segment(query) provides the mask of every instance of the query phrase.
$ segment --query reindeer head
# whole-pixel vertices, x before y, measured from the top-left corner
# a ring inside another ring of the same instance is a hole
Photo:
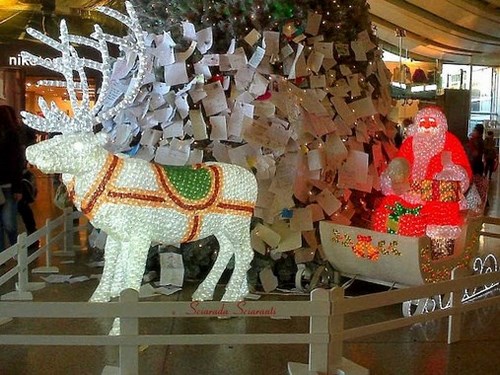
[[[66,173],[75,174],[90,167],[92,158],[97,158],[106,152],[102,147],[105,137],[92,134],[94,126],[112,119],[125,108],[130,106],[139,92],[146,71],[147,59],[145,43],[145,36],[132,5],[126,1],[127,16],[109,8],[99,7],[99,11],[117,20],[130,29],[128,36],[120,37],[107,34],[96,24],[90,38],[69,34],[64,19],[60,25],[60,41],[53,39],[33,29],[27,29],[27,32],[47,45],[59,51],[62,56],[50,59],[39,57],[26,52],[22,53],[23,58],[31,62],[63,75],[65,81],[41,81],[42,85],[47,85],[65,87],[68,93],[73,115],[68,115],[53,103],[49,106],[42,97],[38,99],[43,116],[22,112],[23,120],[28,126],[43,132],[56,132],[62,134],[29,147],[26,152],[28,161],[48,173]],[[135,59],[135,69],[130,73],[127,90],[119,95],[110,94],[113,88],[113,59],[109,54],[108,46],[111,43],[119,46],[120,50]],[[94,106],[91,106],[86,69],[93,69],[103,74],[99,97]],[[74,44],[79,44],[98,50],[102,57],[102,62],[96,61],[79,56]],[[81,101],[76,97],[79,89],[82,94]],[[110,101],[109,97],[114,95],[114,100]],[[76,74],[79,80],[74,80]]]
[[[106,143],[106,136],[102,133],[94,134],[90,132],[57,135],[50,139],[30,146],[26,150],[26,158],[31,164],[36,165],[43,173],[66,173],[76,175],[82,172],[86,172],[90,169],[95,168],[96,162],[100,161],[106,156],[107,152],[102,146]]]

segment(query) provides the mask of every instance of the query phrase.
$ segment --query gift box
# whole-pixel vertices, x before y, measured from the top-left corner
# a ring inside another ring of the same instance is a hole
[[[419,192],[421,195],[421,199],[426,202],[434,201],[435,202],[460,202],[460,181],[440,180],[423,180],[412,184],[412,190]]]
[[[425,215],[421,214],[422,206],[407,204],[406,202],[398,201],[394,199],[388,199],[376,209],[372,217],[372,226],[375,231],[387,233],[418,237],[425,234]]]

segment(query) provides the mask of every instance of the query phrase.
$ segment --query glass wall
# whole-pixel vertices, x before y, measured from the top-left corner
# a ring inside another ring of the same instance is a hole
[[[498,120],[499,120],[500,98],[499,92],[500,86],[499,76],[500,68],[481,66],[455,65],[450,64],[443,64],[442,73],[442,88],[459,89],[466,89],[471,91],[471,107],[468,128],[469,134],[477,123],[482,123],[489,127],[499,127]]]

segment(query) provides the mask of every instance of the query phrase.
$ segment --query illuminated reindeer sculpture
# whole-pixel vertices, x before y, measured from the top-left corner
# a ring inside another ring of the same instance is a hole
[[[74,114],[71,118],[53,104],[49,108],[43,99],[39,103],[44,117],[23,112],[24,119],[29,126],[42,131],[63,133],[31,146],[26,151],[27,160],[45,173],[63,173],[63,180],[72,194],[74,205],[87,216],[95,227],[104,230],[108,236],[105,248],[105,260],[102,279],[89,301],[94,302],[106,302],[126,288],[140,289],[148,251],[152,242],[167,244],[183,243],[213,235],[217,238],[220,248],[217,258],[209,274],[191,297],[199,301],[212,299],[215,287],[232,256],[235,262],[234,269],[221,300],[228,301],[242,300],[248,291],[246,274],[253,256],[250,240],[250,223],[257,195],[257,183],[252,173],[235,165],[216,163],[201,164],[194,167],[165,167],[139,159],[121,157],[108,152],[103,146],[107,141],[103,133],[93,134],[92,129],[96,125],[110,119],[133,102],[141,86],[147,62],[144,42],[145,34],[141,28],[132,6],[126,2],[128,16],[107,8],[99,8],[100,11],[119,20],[132,31],[128,36],[121,38],[106,34],[96,25],[91,39],[68,34],[65,22],[61,22],[60,43],[32,29],[27,32],[61,52],[61,58],[45,59],[24,52],[23,57],[35,63],[63,74],[69,96]],[[107,42],[116,44],[123,50],[132,51],[136,66],[128,88],[118,104],[108,108],[106,103],[113,65],[107,51]],[[94,107],[90,107],[85,67],[103,72],[101,93]],[[102,63],[80,57],[72,46],[75,42],[99,50],[102,55]],[[79,104],[76,95],[76,89],[82,89],[83,97]],[[80,77],[79,87],[72,77],[75,70]]]

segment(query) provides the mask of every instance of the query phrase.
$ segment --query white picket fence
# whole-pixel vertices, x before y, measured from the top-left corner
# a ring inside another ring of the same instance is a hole
[[[33,300],[32,291],[45,287],[45,283],[41,282],[29,282],[30,274],[28,266],[40,257],[45,255],[45,266],[39,267],[32,270],[35,273],[57,273],[59,268],[52,266],[52,255],[69,256],[75,255],[74,240],[74,233],[87,228],[87,225],[78,226],[74,226],[74,221],[81,216],[81,212],[74,212],[70,207],[64,210],[62,215],[53,220],[47,219],[44,227],[29,235],[22,233],[17,237],[17,243],[10,247],[0,253],[0,266],[12,260],[17,263],[4,274],[0,276],[0,287],[8,282],[12,279],[17,278],[14,291],[5,294],[0,297],[1,300]],[[38,241],[44,245],[30,255],[28,251],[29,246]]]
[[[77,319],[83,318],[96,319],[121,317],[121,336],[98,335],[0,334],[0,342],[5,345],[119,346],[119,368],[106,367],[103,372],[132,375],[139,373],[139,345],[146,345],[299,344],[307,344],[309,348],[308,364],[288,363],[288,371],[290,375],[315,374],[369,374],[368,370],[343,357],[343,346],[346,340],[358,338],[433,320],[448,317],[448,344],[460,340],[461,318],[464,312],[500,304],[500,296],[491,293],[481,298],[463,303],[462,298],[465,292],[480,286],[498,284],[500,280],[500,272],[492,271],[485,274],[461,277],[455,271],[451,280],[437,283],[349,298],[345,298],[343,288],[337,287],[330,290],[320,289],[312,291],[309,301],[246,301],[238,303],[216,302],[140,302],[137,291],[127,290],[121,294],[119,301],[107,303],[67,302],[0,302],[0,318],[54,318]],[[206,318],[211,311],[215,315],[259,318],[309,316],[309,332],[266,333],[248,334],[192,334],[148,335],[139,333],[139,318]],[[345,329],[344,324],[347,315],[409,301],[450,294],[451,302],[447,308]],[[65,213],[59,224],[72,225],[73,214]],[[67,226],[69,234],[74,231]],[[26,247],[26,243],[21,243],[21,247]],[[68,234],[64,231],[63,238]]]

